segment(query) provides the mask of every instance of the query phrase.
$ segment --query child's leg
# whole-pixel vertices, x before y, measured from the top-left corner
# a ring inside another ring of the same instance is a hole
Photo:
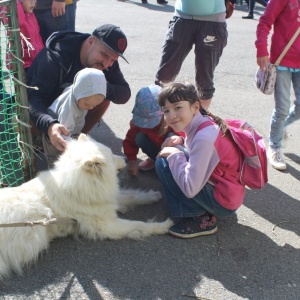
[[[232,214],[235,211],[228,210],[220,206],[214,197],[214,188],[211,184],[206,184],[203,188],[195,197],[191,198],[187,198],[183,193],[175,181],[170,170],[169,165],[166,158],[158,158],[155,165],[157,174],[164,189],[167,199],[171,217],[174,218],[195,217],[200,216],[208,212],[212,214],[220,217],[224,217]]]
[[[278,70],[277,75],[275,87],[275,96],[274,94],[275,102],[275,107],[272,114],[271,119],[271,127],[269,139],[269,146],[273,149],[281,149],[281,139],[282,141],[284,123],[289,111],[290,103],[290,90],[292,79],[292,73],[288,71],[282,71]]]
[[[155,161],[156,158],[160,150],[160,148],[156,146],[154,142],[146,135],[140,132],[136,133],[135,142],[144,153],[154,161]]]
[[[284,126],[288,126],[289,125],[295,121],[300,119],[300,72],[295,72],[297,73],[292,73],[292,79],[293,87],[295,94],[296,99],[293,106],[290,108],[288,117],[285,119]]]
[[[184,60],[191,50],[194,42],[193,33],[193,20],[183,19],[178,17],[174,17],[169,23],[169,28],[165,38],[164,44],[162,48],[162,53],[158,70],[156,76],[155,84],[157,84],[170,82],[175,80],[176,76],[179,74],[182,64]]]
[[[200,95],[200,100],[207,100],[205,105],[205,101],[200,102],[207,109],[210,103],[215,91],[214,84],[214,71],[218,64],[224,48],[227,43],[227,33],[226,24],[221,22],[194,21],[197,32],[196,31],[195,52],[195,64],[196,74],[195,79]]]

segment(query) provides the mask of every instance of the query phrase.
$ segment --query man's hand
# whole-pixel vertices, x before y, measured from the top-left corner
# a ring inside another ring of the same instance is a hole
[[[61,2],[53,1],[52,4],[52,13],[53,17],[57,17],[61,16],[65,14],[65,2]]]
[[[161,148],[167,147],[171,147],[177,145],[183,145],[183,138],[181,136],[177,136],[176,135],[166,138],[164,142],[162,143]]]
[[[174,153],[177,153],[182,152],[180,150],[174,147],[164,147],[159,153],[157,157],[166,157],[166,158],[170,155]]]
[[[64,151],[67,145],[65,140],[63,139],[62,135],[69,136],[70,134],[66,127],[61,124],[57,123],[53,123],[49,126],[48,130],[48,134],[51,144],[55,147],[60,151]]]

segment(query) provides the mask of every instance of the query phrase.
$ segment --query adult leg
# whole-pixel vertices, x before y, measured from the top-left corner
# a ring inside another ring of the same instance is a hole
[[[76,13],[77,6],[76,3],[74,3],[72,4],[66,5],[66,30],[71,31],[75,31],[75,27]]]
[[[267,6],[268,2],[269,1],[261,0],[257,0],[255,1],[265,7]]]
[[[188,20],[176,17],[174,17],[169,23],[169,28],[165,38],[165,40],[162,51],[162,54],[155,82],[157,84],[170,82],[174,81],[176,77],[180,71],[182,64],[184,60],[190,51],[194,43],[193,38],[193,20]]]
[[[289,113],[286,119],[285,118],[284,126],[288,126],[289,125],[295,121],[300,119],[300,72],[295,72],[297,73],[292,73],[292,78],[293,88],[295,93],[296,99],[294,102],[294,105],[290,108]]]
[[[288,71],[283,71],[277,70],[277,76],[275,86],[275,91],[274,95],[275,103],[275,107],[272,114],[271,121],[271,128],[269,138],[269,148],[267,154],[269,161],[273,168],[281,171],[286,169],[286,164],[284,160],[283,156],[281,152],[281,143],[283,135],[284,123],[289,111],[290,103],[290,90],[292,78],[292,73]]]
[[[215,91],[213,79],[214,79],[214,71],[218,64],[224,48],[227,44],[227,39],[228,35],[225,22],[217,22],[195,21],[197,24],[197,35],[195,45],[195,65],[196,73],[195,80],[200,94],[201,106],[207,109],[209,106],[212,98]]]
[[[248,15],[246,16],[242,16],[243,19],[253,19],[253,13],[255,5],[255,0],[248,0]]]
[[[75,20],[76,4],[71,4],[66,6],[66,12],[64,15],[57,17],[53,18],[51,9],[35,10],[34,12],[38,22],[40,28],[40,32],[43,42],[45,43],[49,36],[54,32],[68,30],[74,31],[75,29]]]
[[[104,99],[104,101],[91,110],[89,110],[85,118],[85,124],[82,130],[82,133],[88,133],[100,120],[108,108],[110,104],[110,102],[108,99]]]
[[[275,103],[275,107],[272,114],[271,119],[271,128],[269,138],[269,146],[274,149],[281,149],[281,143],[283,132],[284,123],[289,111],[290,103],[290,90],[292,79],[292,73],[288,71],[283,71],[277,70],[277,76],[276,80],[274,97]]]

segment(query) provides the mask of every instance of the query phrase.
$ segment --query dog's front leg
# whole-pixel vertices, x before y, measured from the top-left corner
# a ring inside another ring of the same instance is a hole
[[[169,219],[163,222],[150,222],[148,223],[140,221],[135,221],[127,220],[116,218],[115,220],[108,223],[104,225],[104,226],[99,233],[100,238],[117,239],[125,238],[140,239],[152,235],[159,234],[163,234],[167,233],[169,228],[172,226],[173,222]]]
[[[119,206],[118,211],[122,213],[124,213],[128,210],[126,208],[129,206],[140,205],[151,204],[159,201],[162,197],[161,193],[158,191],[148,190],[150,191],[144,191],[136,189],[121,189],[119,194],[118,197],[118,202]]]

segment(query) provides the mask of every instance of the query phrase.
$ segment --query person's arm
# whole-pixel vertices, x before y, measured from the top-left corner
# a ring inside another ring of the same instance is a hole
[[[59,84],[60,70],[60,66],[49,57],[45,47],[38,55],[34,61],[26,74],[27,78],[27,84],[31,87],[35,88],[28,88],[28,97],[30,109],[30,115],[32,120],[35,124],[38,129],[43,132],[47,134],[48,128],[52,123],[56,123],[59,121],[53,118],[48,114],[47,109],[53,102],[55,97],[55,91],[57,91]]]
[[[139,132],[139,128],[135,126],[131,119],[130,123],[130,127],[123,142],[123,149],[124,153],[129,161],[132,160],[137,160],[137,156],[139,149],[135,142],[135,137],[138,132]]]
[[[52,15],[54,18],[57,17],[61,16],[65,14],[65,0],[56,0],[52,2]]]
[[[189,198],[195,197],[207,182],[219,161],[218,155],[214,145],[215,138],[211,137],[217,134],[215,131],[209,132],[210,137],[201,138],[200,133],[197,133],[192,142],[191,147],[189,150],[189,162],[183,152],[172,150],[175,153],[169,155],[167,159],[169,163],[170,169],[174,179],[184,194]],[[167,147],[161,151],[166,151],[170,148]]]
[[[106,98],[116,104],[124,104],[129,100],[131,95],[131,91],[129,85],[126,81],[120,69],[119,64],[117,61],[107,70],[103,71],[105,75],[107,82],[107,91]]]
[[[139,149],[135,142],[135,137],[139,129],[135,126],[134,125],[131,119],[130,124],[130,128],[127,133],[125,138],[123,141],[123,149],[124,153],[126,156],[128,161],[127,168],[129,173],[133,176],[137,176],[138,170],[137,156]]]
[[[287,0],[283,0],[279,1],[272,1],[268,4],[264,13],[260,18],[259,21],[256,32],[256,38],[255,45],[257,49],[257,58],[261,58],[256,61],[260,67],[264,67],[264,66],[268,61],[269,56],[268,45],[268,36],[274,23],[284,7],[287,5]]]
[[[58,94],[60,73],[60,68],[59,64],[55,62],[48,56],[45,47],[38,55],[33,62],[26,75],[27,77],[27,84],[32,87],[36,87],[38,89],[28,88],[28,96],[31,120],[32,120],[38,129],[49,136],[51,142],[58,150],[63,151],[66,144],[60,134],[68,135],[68,130],[55,119],[49,115],[47,109],[52,103],[55,93]]]

